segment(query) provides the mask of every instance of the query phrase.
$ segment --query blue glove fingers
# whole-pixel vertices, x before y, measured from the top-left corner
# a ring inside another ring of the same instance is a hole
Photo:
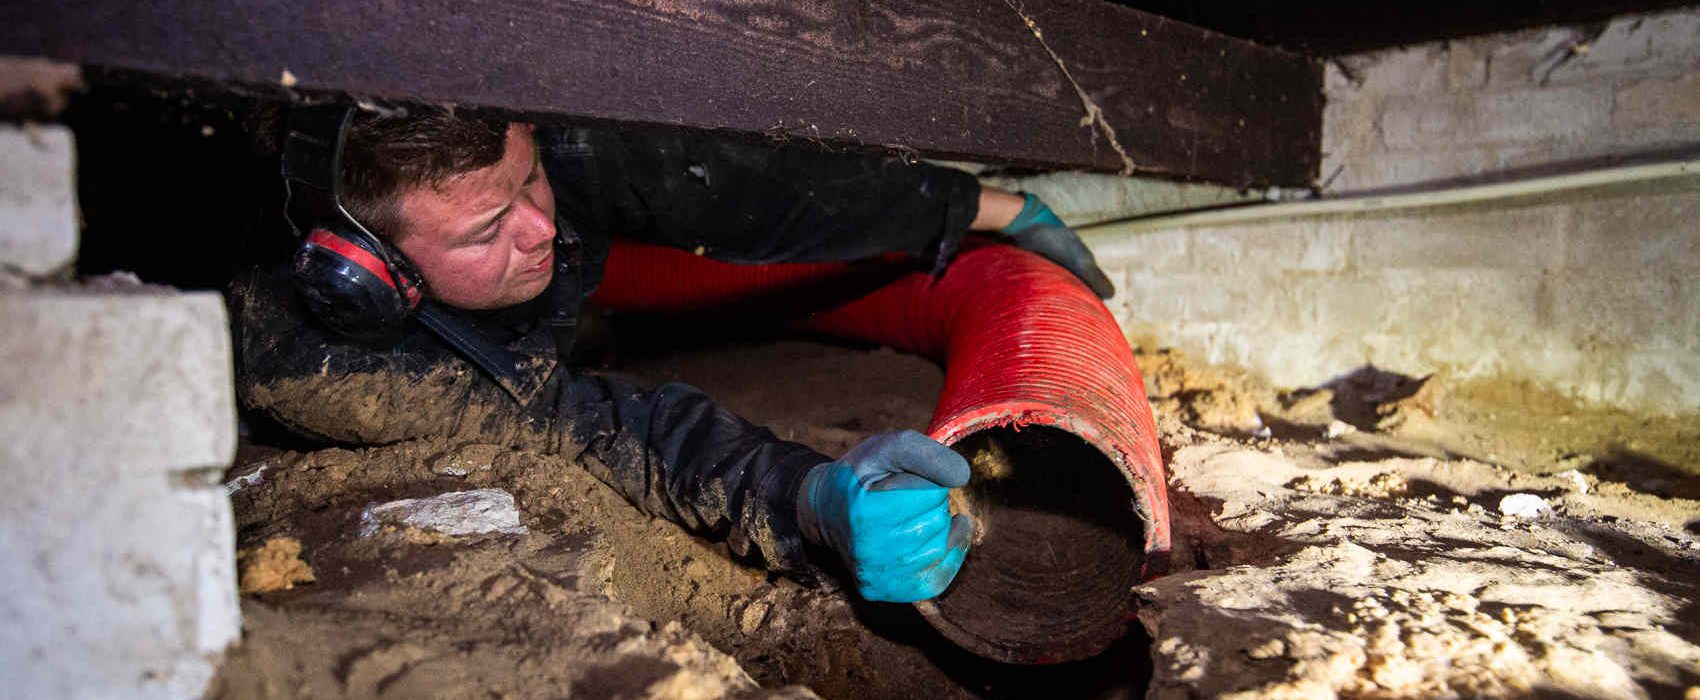
[[[937,528],[926,544],[898,559],[880,564],[865,564],[857,569],[857,583],[864,598],[892,603],[910,603],[940,595],[961,570],[974,529],[974,520],[962,514],[950,519],[949,531],[941,520],[934,524]]]
[[[972,475],[968,462],[958,454],[919,432],[906,431],[873,436],[855,448],[841,460],[818,468],[821,472],[805,481],[799,514],[810,521],[822,542],[837,550],[854,573],[858,589],[868,600],[910,602],[934,597],[943,591],[962,564],[971,532],[971,519],[950,517],[948,502],[948,488],[964,486]]]
[[[949,488],[961,487],[969,481],[971,470],[966,460],[949,448],[918,432],[908,430],[880,435],[868,439],[853,449],[843,459],[853,465],[864,486],[872,490],[891,490],[916,487],[920,483],[910,479],[894,479],[886,474],[910,474],[924,478],[933,485]]]
[[[871,492],[856,500],[850,507],[850,531],[853,547],[859,560],[866,558],[863,545],[878,545],[877,556],[890,557],[895,552],[902,552],[937,532],[941,533],[945,530],[948,511],[946,491],[935,486],[932,491]]]
[[[1100,298],[1107,299],[1115,294],[1114,285],[1098,265],[1089,249],[1080,240],[1078,234],[1069,227],[1037,196],[1026,193],[1023,208],[1011,223],[1003,228],[1002,232],[1009,235],[1018,247],[1040,255],[1066,269],[1082,281]]]
[[[1063,226],[1037,226],[1023,233],[1012,235],[1017,246],[1046,258],[1070,271],[1101,298],[1107,298],[1114,295],[1114,285],[1098,266],[1092,253],[1079,239],[1075,232]]]
[[[942,494],[948,492],[948,488],[937,483],[928,477],[906,472],[902,473],[885,473],[863,485],[870,492],[904,491],[917,490],[936,490]]]
[[[916,592],[924,595],[914,600],[924,600],[938,596],[946,590],[959,572],[965,560],[967,551],[970,545],[973,529],[973,519],[966,515],[958,515],[952,518],[947,540],[948,547],[944,555],[936,560],[934,564],[924,569],[917,578],[921,582]]]
[[[1047,226],[1066,227],[1060,218],[1040,198],[1030,193],[1025,193],[1023,207],[1011,223],[1001,229],[1004,233],[1013,235],[1022,233],[1033,227],[1042,225]]]

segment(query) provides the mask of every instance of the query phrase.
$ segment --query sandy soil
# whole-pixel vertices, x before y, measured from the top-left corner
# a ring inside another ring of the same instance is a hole
[[[231,478],[265,469],[234,495],[241,546],[259,551],[276,538],[294,537],[315,580],[244,597],[245,639],[217,680],[214,697],[721,697],[763,692],[802,697],[801,684],[824,697],[1124,697],[1153,696],[1420,697],[1466,696],[1683,697],[1700,681],[1700,503],[1690,498],[1696,483],[1675,439],[1635,448],[1638,470],[1615,467],[1611,440],[1580,439],[1536,414],[1525,432],[1459,421],[1480,405],[1469,390],[1370,374],[1323,390],[1280,392],[1230,369],[1196,367],[1174,353],[1141,353],[1172,473],[1178,573],[1138,588],[1142,624],[1100,658],[1060,667],[1010,667],[979,660],[941,639],[909,607],[862,604],[832,589],[807,589],[734,562],[723,548],[641,515],[588,475],[558,458],[483,445],[425,441],[373,449],[294,452],[249,448]],[[875,431],[925,426],[942,374],[931,363],[883,350],[849,349],[791,340],[671,348],[623,345],[621,367],[652,381],[688,380],[774,432],[836,455]],[[484,487],[506,488],[516,496],[528,534],[482,538],[356,537],[358,512],[369,503]],[[1502,496],[1523,492],[1543,495],[1553,511],[1532,520],[1500,517]],[[293,570],[291,559],[273,545],[272,559]]]

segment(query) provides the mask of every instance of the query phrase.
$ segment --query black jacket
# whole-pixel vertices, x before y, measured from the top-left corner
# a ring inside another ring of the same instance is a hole
[[[977,214],[979,183],[963,172],[857,154],[829,153],[816,148],[691,139],[682,135],[540,128],[538,138],[557,204],[557,269],[549,290],[532,302],[493,312],[448,311],[483,337],[521,355],[525,369],[518,380],[501,383],[467,363],[455,350],[415,322],[394,342],[362,343],[335,336],[318,324],[295,294],[285,260],[259,267],[232,289],[238,344],[238,394],[244,405],[305,436],[351,444],[378,444],[430,436],[456,436],[569,455],[642,509],[710,537],[724,537],[738,555],[760,557],[770,568],[806,578],[812,575],[795,518],[796,486],[810,467],[830,459],[798,443],[786,442],[717,406],[696,388],[674,382],[649,391],[622,379],[569,369],[565,364],[580,306],[600,280],[610,238],[620,236],[698,251],[717,259],[749,263],[850,260],[897,250],[945,263]]]

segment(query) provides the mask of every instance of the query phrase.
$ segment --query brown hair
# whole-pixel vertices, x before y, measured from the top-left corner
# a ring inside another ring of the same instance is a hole
[[[367,111],[356,112],[345,140],[341,178],[341,199],[352,215],[376,234],[394,241],[401,231],[400,200],[402,191],[424,183],[435,187],[457,175],[496,164],[504,157],[508,124],[504,121],[456,115],[452,110],[438,107],[412,107],[404,113],[383,114]]]

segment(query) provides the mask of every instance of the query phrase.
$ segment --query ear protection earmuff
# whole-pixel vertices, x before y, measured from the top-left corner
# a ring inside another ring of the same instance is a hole
[[[354,218],[339,199],[344,141],[356,108],[345,104],[298,105],[290,109],[282,156],[282,172],[286,187],[286,215],[300,242],[293,257],[293,277],[310,310],[332,331],[354,338],[394,337],[423,299],[423,279],[404,256]]]

